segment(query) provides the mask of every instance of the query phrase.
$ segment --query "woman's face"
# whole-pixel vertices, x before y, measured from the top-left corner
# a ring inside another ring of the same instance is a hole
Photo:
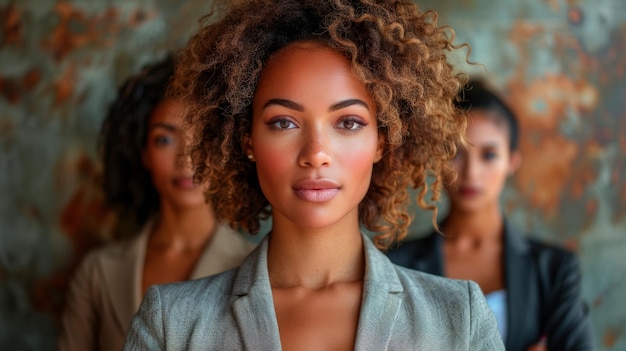
[[[373,166],[381,157],[382,151],[377,125],[375,104],[365,87],[352,73],[349,61],[343,56],[316,43],[294,43],[274,54],[262,72],[253,101],[253,118],[252,133],[246,143],[246,151],[254,157],[261,189],[272,206],[274,220],[287,220],[299,227],[316,229],[329,227],[343,220],[358,222],[358,205],[369,189]]]
[[[164,101],[157,106],[149,119],[146,145],[142,155],[144,165],[150,173],[155,187],[160,197],[161,204],[166,203],[178,208],[201,206],[205,203],[201,187],[193,183],[193,171],[189,157],[183,156],[185,140],[182,130],[183,115],[184,109],[180,103],[173,101]]]
[[[511,153],[509,149],[509,133],[506,125],[495,117],[486,115],[491,112],[483,110],[475,110],[469,114],[470,119],[467,127],[466,136],[469,145],[467,149],[460,149],[452,162],[458,176],[454,184],[449,190],[450,199],[454,209],[465,211],[478,211],[489,206],[499,206],[499,198],[505,184],[507,177],[515,171],[519,163],[520,156],[517,152]]]

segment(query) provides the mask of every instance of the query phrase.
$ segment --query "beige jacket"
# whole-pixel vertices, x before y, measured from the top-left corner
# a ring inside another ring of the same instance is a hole
[[[142,272],[151,225],[147,225],[137,237],[126,241],[109,245],[88,254],[82,262],[71,281],[62,320],[62,331],[58,344],[60,351],[121,350],[130,321],[138,309],[142,299],[141,290]],[[220,226],[194,268],[191,279],[200,278],[221,272],[238,266],[254,246],[235,231],[226,226]]]

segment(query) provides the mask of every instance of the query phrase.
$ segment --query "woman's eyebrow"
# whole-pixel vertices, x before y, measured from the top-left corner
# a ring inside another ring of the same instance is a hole
[[[271,99],[263,105],[263,109],[265,109],[270,106],[274,105],[278,105],[294,110],[301,112],[303,112],[305,108],[301,105],[293,101],[285,99]]]
[[[264,109],[272,105],[278,105],[301,112],[304,112],[304,107],[301,105],[293,101],[285,99],[271,99],[263,105],[263,110]],[[342,109],[354,105],[360,105],[364,107],[369,110],[369,106],[363,101],[359,99],[346,99],[348,100],[341,101],[337,103],[332,105],[329,109],[330,112]]]
[[[329,108],[329,111],[334,111],[338,110],[354,105],[360,105],[364,107],[368,110],[369,110],[369,106],[363,101],[359,99],[349,99],[337,103],[333,105]]]
[[[174,132],[178,130],[178,127],[172,124],[161,122],[157,122],[149,125],[148,130],[152,130],[158,128],[163,128],[168,130]]]
[[[501,142],[497,141],[487,141],[480,144],[480,147],[487,148],[496,148],[502,144]]]

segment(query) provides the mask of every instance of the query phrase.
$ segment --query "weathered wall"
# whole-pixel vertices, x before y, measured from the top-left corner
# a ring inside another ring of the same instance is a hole
[[[105,238],[110,221],[93,180],[99,169],[95,157],[95,136],[109,102],[113,99],[116,86],[142,65],[181,45],[196,26],[198,15],[206,12],[206,1],[132,0],[25,0],[16,1],[0,0],[0,350],[53,350],[57,318],[67,276],[80,253]],[[472,44],[471,59],[485,65],[467,68],[488,78],[505,93],[522,118],[524,165],[507,190],[505,202],[511,217],[519,225],[531,229],[547,240],[563,243],[577,252],[582,261],[584,296],[590,303],[598,350],[626,350],[626,309],[622,302],[626,289],[626,122],[625,114],[626,84],[626,3],[622,0],[432,0],[420,2],[424,8],[438,8],[441,22],[453,25],[460,41]]]
[[[520,170],[509,183],[504,199],[506,211],[516,224],[533,232],[546,240],[562,244],[577,252],[581,261],[583,273],[583,293],[590,306],[597,350],[626,350],[626,306],[622,303],[626,292],[626,2],[622,0],[429,0],[417,2],[424,8],[438,9],[441,23],[449,24],[454,28],[459,42],[468,42],[472,48],[470,59],[485,66],[464,66],[471,74],[483,76],[500,89],[521,119],[523,164]]]
[[[0,0],[0,350],[37,350],[54,349],[57,319],[68,275],[80,254],[106,236],[109,217],[100,205],[102,199],[92,178],[98,173],[95,146],[95,137],[108,105],[122,81],[146,63],[161,57],[169,50],[179,47],[197,26],[197,17],[208,10],[206,1],[130,0],[26,0],[12,1]]]

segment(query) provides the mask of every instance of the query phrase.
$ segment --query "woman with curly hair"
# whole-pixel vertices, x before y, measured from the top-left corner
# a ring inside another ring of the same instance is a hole
[[[452,163],[459,177],[447,188],[451,208],[441,225],[444,236],[436,232],[419,239],[405,242],[402,246],[388,252],[390,259],[397,264],[429,273],[459,279],[469,279],[478,283],[495,315],[507,350],[512,351],[570,350],[593,350],[587,307],[581,297],[579,264],[574,254],[564,249],[527,237],[506,220],[499,201],[507,179],[517,170],[521,163],[521,155],[518,148],[519,132],[517,118],[504,101],[482,81],[474,80],[460,95],[457,106],[470,112],[466,135],[469,146],[459,151]]]
[[[230,228],[216,221],[211,205],[205,201],[202,187],[193,181],[193,171],[190,160],[183,156],[184,138],[182,131],[183,105],[178,101],[164,98],[166,89],[174,71],[172,57],[147,67],[142,72],[131,78],[122,86],[106,117],[100,133],[100,148],[104,167],[103,187],[107,203],[118,215],[120,223],[134,222],[143,229],[134,233],[118,232],[118,241],[88,254],[72,278],[62,321],[63,329],[59,342],[59,350],[120,350],[131,318],[138,308],[145,291],[152,285],[203,277],[236,267],[254,247]]]
[[[396,266],[380,251],[404,236],[409,223],[407,187],[421,188],[418,203],[428,208],[426,174],[434,175],[434,200],[451,171],[448,163],[462,139],[465,121],[451,103],[462,83],[446,59],[446,51],[454,48],[452,31],[437,25],[434,12],[421,13],[411,1],[375,0],[252,0],[235,2],[215,12],[222,16],[214,22],[210,16],[184,50],[174,79],[174,94],[189,105],[188,118],[193,135],[190,150],[198,177],[208,182],[207,195],[215,200],[215,216],[254,233],[259,227],[259,220],[272,214],[272,231],[238,269],[197,281],[151,287],[132,322],[124,350],[192,349],[257,350],[355,349],[362,350],[503,350],[495,321],[477,284],[466,281],[455,281]],[[378,234],[373,241],[362,233],[361,225]]]

